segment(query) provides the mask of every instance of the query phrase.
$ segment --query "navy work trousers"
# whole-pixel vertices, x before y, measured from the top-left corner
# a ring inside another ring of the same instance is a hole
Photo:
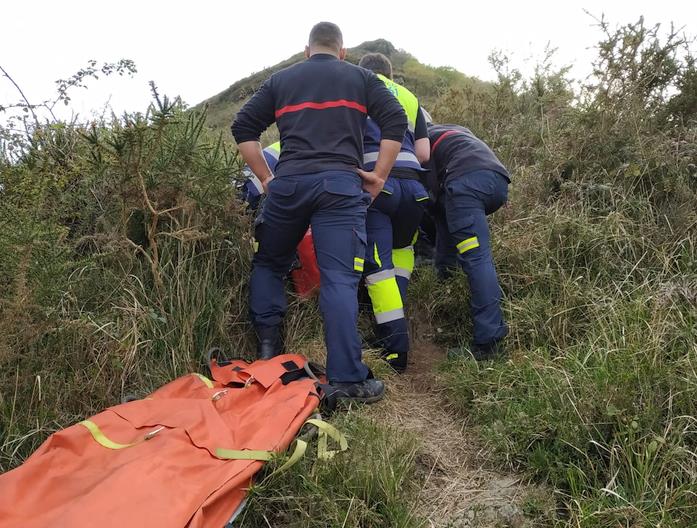
[[[396,368],[406,368],[409,345],[408,326],[405,318],[404,307],[408,282],[413,266],[413,241],[423,214],[428,195],[422,184],[417,180],[389,177],[384,188],[368,210],[367,221],[367,231],[368,239],[365,270],[366,284],[371,300],[377,325],[377,334],[379,345],[384,348],[388,359]]]
[[[501,309],[501,292],[492,256],[489,230],[486,216],[493,213],[506,203],[508,194],[508,181],[499,173],[489,170],[477,170],[470,173],[449,175],[444,185],[444,193],[436,213],[436,266],[441,276],[447,276],[448,272],[457,262],[467,275],[471,294],[470,306],[473,325],[473,343],[478,344],[488,344],[507,335],[508,331]]]
[[[319,304],[324,323],[325,342],[327,350],[327,374],[330,382],[359,382],[367,379],[368,369],[361,361],[361,344],[357,328],[358,307],[357,288],[363,271],[366,242],[366,215],[371,196],[362,190],[360,177],[355,173],[347,171],[326,171],[312,174],[292,175],[275,178],[269,185],[269,192],[255,232],[259,246],[254,258],[250,286],[250,309],[252,322],[257,330],[280,325],[287,308],[283,279],[292,263],[296,248],[307,229],[311,224],[321,283]]]

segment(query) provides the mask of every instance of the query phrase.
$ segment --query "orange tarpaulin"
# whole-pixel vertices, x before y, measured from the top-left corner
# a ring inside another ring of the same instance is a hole
[[[212,363],[213,381],[197,374],[181,377],[162,387],[145,399],[114,406],[80,423],[51,435],[23,465],[0,476],[0,528],[119,527],[177,528],[223,527],[243,501],[252,478],[270,454],[285,451],[302,426],[319,404],[317,381],[305,375],[306,358],[298,355],[282,355],[271,360],[248,363],[236,361],[223,366]]]

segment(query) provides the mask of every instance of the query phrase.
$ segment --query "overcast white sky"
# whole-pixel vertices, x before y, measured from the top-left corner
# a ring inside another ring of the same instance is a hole
[[[148,80],[154,80],[164,94],[179,95],[191,105],[219,92],[237,80],[276,63],[303,49],[311,26],[322,19],[339,23],[347,46],[382,37],[413,54],[419,61],[436,66],[451,66],[467,74],[489,79],[493,76],[486,58],[494,48],[510,52],[519,65],[532,56],[540,56],[547,43],[559,48],[557,59],[562,64],[578,64],[575,75],[586,75],[592,49],[600,35],[584,9],[618,24],[634,21],[643,14],[648,22],[684,26],[687,34],[697,35],[697,2],[682,0],[602,0],[510,1],[506,0],[393,2],[346,0],[339,2],[287,0],[283,1],[123,0],[116,2],[93,0],[2,0],[0,7],[0,64],[17,80],[33,103],[54,94],[54,80],[74,73],[91,58],[106,62],[124,58],[134,59],[140,73],[132,79],[95,83],[89,91],[74,92],[74,106],[83,116],[108,102],[116,111],[144,109],[149,101]],[[16,93],[6,79],[0,77],[0,103],[16,100]]]

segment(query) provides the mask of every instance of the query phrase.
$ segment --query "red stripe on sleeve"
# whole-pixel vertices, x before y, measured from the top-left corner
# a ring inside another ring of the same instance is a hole
[[[431,154],[433,154],[438,144],[444,139],[449,136],[456,134],[460,133],[459,132],[454,130],[450,130],[445,132],[435,141],[431,148]]]
[[[340,100],[328,101],[320,103],[314,102],[306,102],[294,105],[288,105],[275,111],[275,117],[278,118],[287,113],[294,112],[306,109],[312,109],[321,110],[329,108],[345,107],[357,110],[365,114],[367,111],[367,107],[356,102],[343,99]]]

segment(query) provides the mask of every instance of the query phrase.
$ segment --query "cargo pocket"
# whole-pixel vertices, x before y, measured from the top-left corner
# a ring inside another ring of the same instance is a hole
[[[476,235],[474,226],[475,222],[474,216],[470,215],[464,215],[453,217],[453,215],[449,215],[447,220],[448,224],[448,228],[451,234],[455,238],[456,244],[456,248],[459,254],[463,254],[480,246],[478,238]]]
[[[415,201],[425,207],[429,202],[430,197],[429,197],[428,193],[424,188],[423,190],[419,190],[414,193],[413,196]]]
[[[353,232],[354,236],[353,251],[353,270],[358,273],[362,274],[364,270],[365,258],[365,254],[367,243],[367,236],[365,232],[358,229],[354,228]]]
[[[356,179],[348,177],[343,178],[327,179],[323,183],[324,191],[335,195],[351,197],[360,195],[362,191],[360,184]]]
[[[393,182],[389,179],[385,182],[383,189],[381,191],[382,194],[390,196],[393,195],[394,191],[394,186]]]

